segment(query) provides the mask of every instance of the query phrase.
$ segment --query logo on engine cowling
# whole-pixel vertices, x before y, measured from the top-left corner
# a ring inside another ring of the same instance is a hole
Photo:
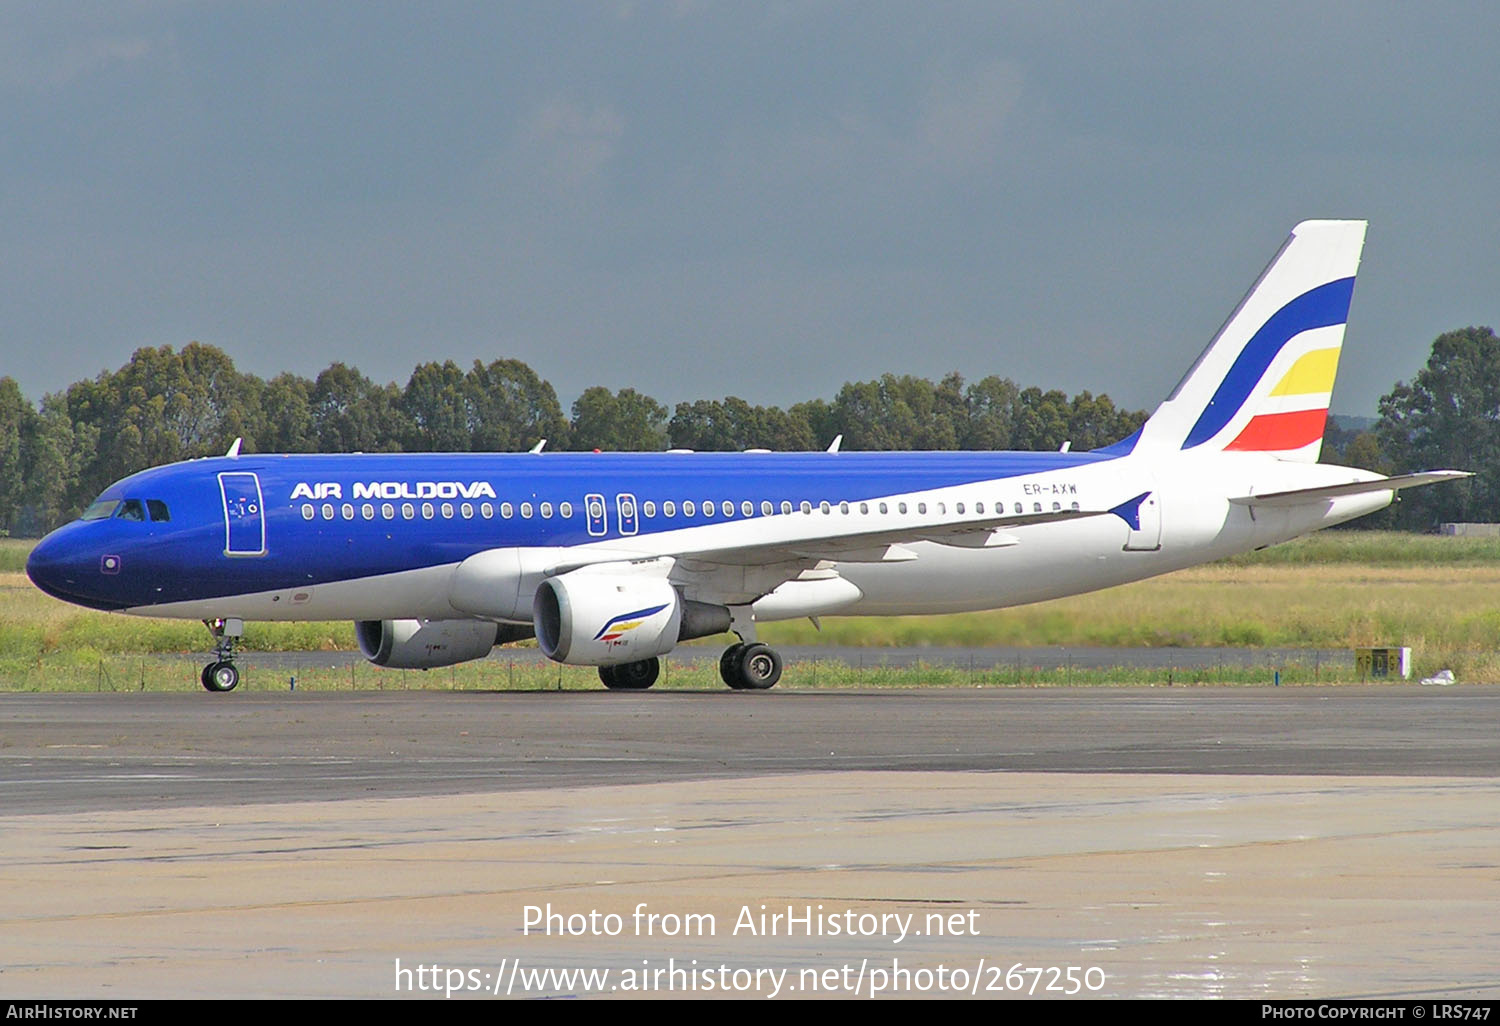
[[[620,640],[624,634],[638,627],[653,615],[668,607],[664,603],[659,605],[615,616],[605,624],[592,640],[605,642],[612,646],[625,643]]]

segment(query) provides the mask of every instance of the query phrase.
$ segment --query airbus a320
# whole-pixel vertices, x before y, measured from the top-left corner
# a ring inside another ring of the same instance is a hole
[[[929,614],[998,608],[1106,588],[1277,543],[1384,508],[1398,489],[1466,476],[1456,470],[1392,476],[1317,463],[1366,228],[1362,220],[1302,222],[1174,391],[1134,436],[1089,452],[929,452],[250,455],[238,452],[138,472],[108,487],[79,519],[49,534],[31,553],[26,572],[43,592],[83,606],[143,616],[202,619],[212,631],[215,652],[200,678],[208,691],[231,691],[240,680],[234,653],[247,621],[353,620],[362,654],[381,667],[432,668],[485,657],[496,646],[532,637],[553,661],[594,666],[609,689],[648,689],[659,676],[659,658],[686,640],[731,632],[739,639],[722,653],[719,675],[731,689],[770,689],[782,675],[782,660],[756,636],[757,623],[801,617]]]

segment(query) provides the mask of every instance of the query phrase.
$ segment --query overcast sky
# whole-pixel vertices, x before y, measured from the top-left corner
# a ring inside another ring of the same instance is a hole
[[[586,386],[633,387],[668,402],[733,395],[783,406],[883,374],[1007,376],[1024,385],[1107,393],[1129,407],[1153,408],[1173,385],[1299,219],[1349,216],[1371,220],[1333,411],[1373,416],[1378,396],[1422,367],[1440,331],[1500,321],[1500,3],[1318,3],[554,2],[4,2],[0,5],[0,365],[33,399],[124,363],[137,346],[210,342],[248,372],[314,374],[336,360],[403,385],[418,361],[521,358],[552,383],[566,406]]]

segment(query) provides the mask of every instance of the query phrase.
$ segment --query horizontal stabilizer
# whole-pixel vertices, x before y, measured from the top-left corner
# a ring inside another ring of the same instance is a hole
[[[1324,486],[1256,495],[1233,497],[1228,501],[1240,505],[1268,507],[1289,507],[1309,504],[1342,496],[1396,490],[1471,477],[1471,473],[1454,470],[1439,470]]]

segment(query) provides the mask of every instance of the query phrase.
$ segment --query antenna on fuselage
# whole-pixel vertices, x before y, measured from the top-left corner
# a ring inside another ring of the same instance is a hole
[[[532,454],[540,454],[547,443],[547,438],[542,438],[528,451]]]
[[[835,453],[839,452],[843,437],[843,434],[838,434],[831,442],[826,451],[828,453]]]
[[[224,455],[228,458],[237,459],[240,453],[242,442],[242,437],[237,437]]]

